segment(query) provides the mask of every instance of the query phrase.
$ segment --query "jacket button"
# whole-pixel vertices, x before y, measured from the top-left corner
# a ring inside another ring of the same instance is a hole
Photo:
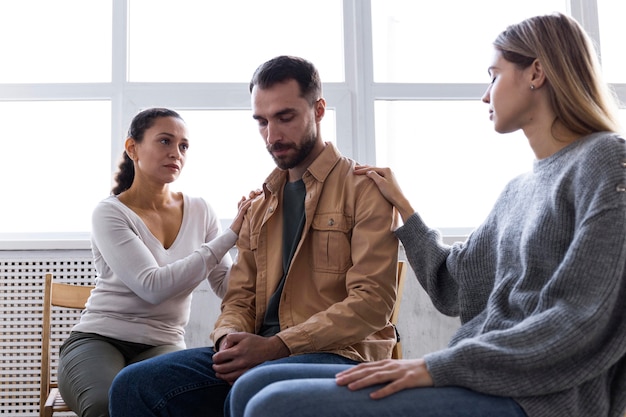
[[[626,168],[626,159],[625,159],[621,161],[621,166],[624,168]]]
[[[273,207],[269,207],[268,210],[269,213],[273,213],[274,210]]]
[[[616,191],[619,192],[626,192],[626,184],[618,184],[616,188]]]
[[[329,226],[333,226],[335,222],[334,219],[330,218],[332,219],[329,219],[328,224]]]

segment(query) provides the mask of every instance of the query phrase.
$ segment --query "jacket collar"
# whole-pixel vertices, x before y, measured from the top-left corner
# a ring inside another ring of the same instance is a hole
[[[324,182],[336,164],[342,156],[339,151],[332,142],[325,142],[325,148],[315,160],[311,164],[307,169],[308,173],[319,182]],[[282,187],[287,180],[287,171],[279,168],[275,168],[266,179],[263,185],[264,192],[274,193]]]

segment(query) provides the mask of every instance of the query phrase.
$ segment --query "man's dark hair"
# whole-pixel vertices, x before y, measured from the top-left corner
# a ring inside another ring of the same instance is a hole
[[[292,79],[298,82],[300,89],[301,97],[305,98],[312,106],[321,96],[322,88],[319,73],[312,63],[300,57],[282,55],[274,58],[260,65],[255,71],[250,82],[249,89],[251,93],[254,86],[263,89],[269,88],[276,84],[288,81]]]

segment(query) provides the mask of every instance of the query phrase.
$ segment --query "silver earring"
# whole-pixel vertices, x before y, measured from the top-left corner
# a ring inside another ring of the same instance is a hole
[[[530,86],[531,91],[532,90],[536,89],[535,88],[535,87],[532,83]]]

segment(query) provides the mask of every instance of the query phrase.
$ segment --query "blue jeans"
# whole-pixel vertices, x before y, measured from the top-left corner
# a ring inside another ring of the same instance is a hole
[[[231,387],[227,382],[216,377],[212,367],[213,348],[205,347],[184,350],[163,355],[128,366],[119,373],[114,380],[109,393],[109,413],[111,417],[182,416],[180,417],[209,416],[223,416],[227,397]],[[263,363],[256,368],[276,363],[327,364],[355,364],[356,362],[338,355],[327,353],[312,353],[293,356]],[[226,416],[230,411],[226,408]]]
[[[406,389],[383,399],[375,400],[369,398],[369,394],[381,386],[376,386],[354,391],[336,384],[334,376],[339,372],[350,367],[345,365],[305,364],[296,366],[287,364],[277,364],[252,369],[237,380],[233,387],[230,397],[231,417],[317,417],[321,416],[336,417],[526,417],[525,413],[513,399],[483,394],[459,387],[421,388]]]

